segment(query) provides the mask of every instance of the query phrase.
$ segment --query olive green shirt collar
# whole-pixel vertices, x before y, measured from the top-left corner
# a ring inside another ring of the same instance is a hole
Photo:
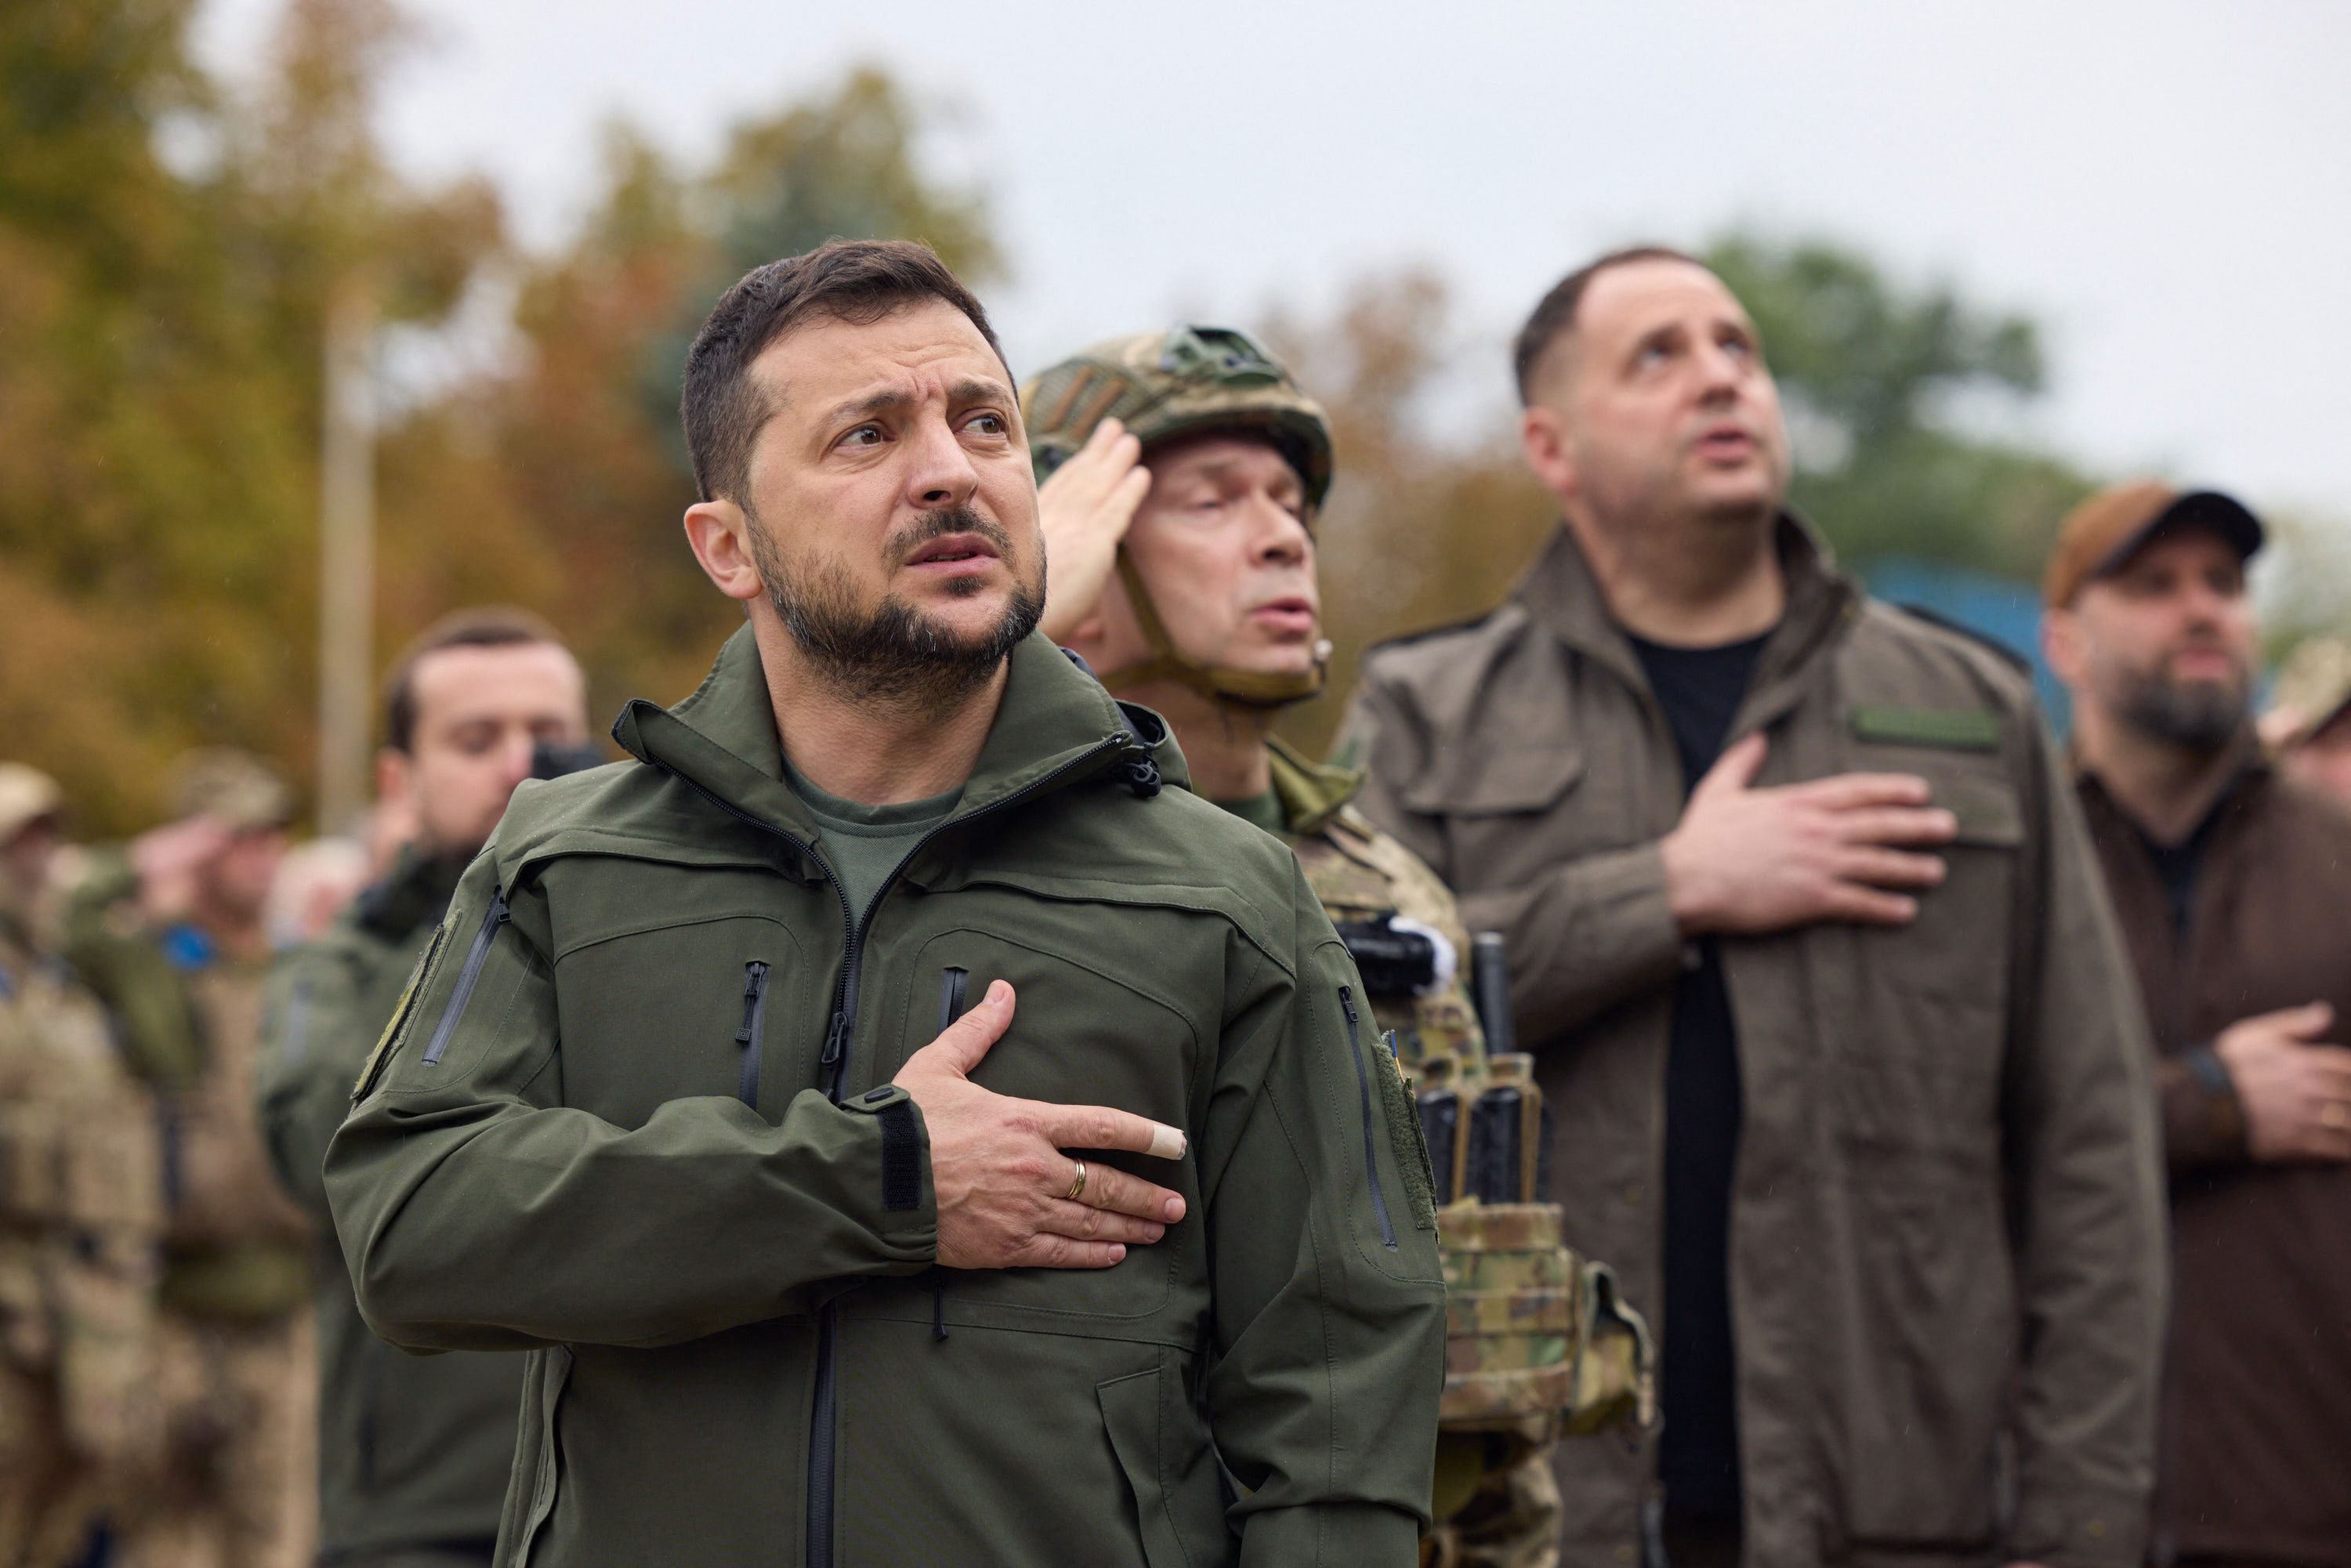
[[[1367,778],[1364,770],[1315,763],[1278,737],[1269,737],[1273,792],[1279,798],[1287,831],[1295,837],[1319,832],[1360,792]]]

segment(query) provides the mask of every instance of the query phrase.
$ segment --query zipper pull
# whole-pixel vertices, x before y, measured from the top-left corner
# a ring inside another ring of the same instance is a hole
[[[754,960],[746,965],[746,984],[743,995],[744,1008],[743,1022],[735,1037],[735,1043],[747,1049],[752,1040],[752,1031],[758,1003],[768,967],[765,963]]]
[[[1345,1017],[1352,1031],[1360,1022],[1353,997],[1351,987],[1343,985],[1339,988],[1338,993]]]
[[[839,1061],[842,1053],[846,1030],[847,1015],[845,1010],[835,1011],[820,1059],[820,1064],[830,1066]]]

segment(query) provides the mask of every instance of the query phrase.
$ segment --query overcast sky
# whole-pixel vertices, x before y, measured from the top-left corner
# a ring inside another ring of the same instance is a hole
[[[829,87],[854,62],[883,63],[943,115],[933,156],[985,190],[1013,276],[989,291],[1018,370],[1182,309],[1248,323],[1273,298],[1324,307],[1364,272],[1427,262],[1455,282],[1462,303],[1458,416],[1504,413],[1507,337],[1545,286],[1595,249],[1636,237],[1697,244],[1734,221],[1855,241],[1910,278],[1953,277],[1981,302],[2028,310],[2046,324],[2055,383],[2028,434],[2105,467],[2153,467],[2240,489],[2252,501],[2351,517],[2351,438],[2341,369],[2351,334],[2351,8],[2338,0],[1974,0],[1943,5],[1780,0],[1730,4],[1392,5],[1384,0],[1196,0],[1186,5],[896,4],[839,8],[762,0],[407,0],[437,40],[393,80],[382,130],[401,163],[426,177],[483,169],[500,182],[526,241],[558,241],[592,194],[600,123],[622,113],[684,156],[707,156],[732,120]],[[215,67],[249,70],[280,0],[207,0],[199,45]]]

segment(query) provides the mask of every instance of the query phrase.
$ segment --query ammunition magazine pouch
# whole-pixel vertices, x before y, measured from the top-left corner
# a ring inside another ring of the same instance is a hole
[[[1443,1431],[1516,1433],[1541,1444],[1561,1436],[1619,1428],[1644,1432],[1655,1424],[1654,1356],[1647,1327],[1619,1298],[1612,1270],[1583,1260],[1562,1241],[1560,1207],[1547,1204],[1488,1205],[1472,1198],[1439,1209],[1438,1225],[1447,1290],[1447,1365],[1439,1414]]]

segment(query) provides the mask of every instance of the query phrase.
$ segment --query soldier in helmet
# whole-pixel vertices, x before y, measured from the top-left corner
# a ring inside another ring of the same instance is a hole
[[[1196,790],[1290,844],[1332,921],[1355,951],[1379,1027],[1393,1030],[1397,1057],[1424,1076],[1473,1081],[1485,1063],[1485,1040],[1461,980],[1468,945],[1451,895],[1424,863],[1352,808],[1360,774],[1311,762],[1271,734],[1279,712],[1322,692],[1331,645],[1322,637],[1313,523],[1333,475],[1330,429],[1322,410],[1260,347],[1238,331],[1184,326],[1102,343],[1042,372],[1023,393],[1033,456],[1047,479],[1040,496],[1051,572],[1043,630],[1089,660],[1113,692],[1164,713],[1183,749]],[[1508,1420],[1449,1421],[1439,1446],[1433,1560],[1521,1568],[1555,1562],[1557,1495],[1544,1452],[1564,1413],[1553,1407]],[[1467,1216],[1444,1230],[1456,1287]],[[1464,1379],[1448,1381],[1448,1418]],[[1456,1322],[1455,1373],[1466,1371]]]
[[[0,1566],[35,1568],[77,1561],[98,1521],[123,1505],[152,1469],[158,1424],[152,1404],[152,1312],[162,1198],[160,1145],[152,1101],[120,1059],[99,1003],[55,955],[40,903],[59,841],[61,800],[52,780],[24,764],[0,761]]]
[[[293,1568],[315,1552],[315,1392],[307,1217],[277,1186],[253,1112],[262,1000],[270,952],[265,913],[293,809],[286,784],[266,765],[244,752],[216,747],[189,754],[177,768],[177,820],[117,851],[94,853],[71,899],[69,956],[120,1020],[131,1063],[161,1103],[168,1226],[161,1292],[156,1388],[164,1406],[166,1469],[118,1532],[117,1561],[131,1568]]]

